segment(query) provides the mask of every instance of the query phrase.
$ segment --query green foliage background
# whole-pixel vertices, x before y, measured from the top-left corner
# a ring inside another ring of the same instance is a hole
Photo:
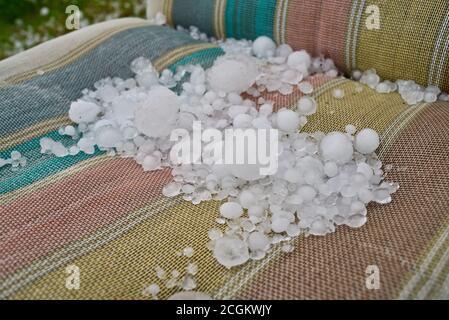
[[[85,25],[120,17],[133,16],[145,17],[145,0],[0,0],[0,60],[52,38],[71,31],[65,29],[65,22],[67,18],[65,11],[67,6],[72,5],[77,5],[80,9],[83,15],[82,24]],[[48,15],[41,14],[42,8],[48,8]]]

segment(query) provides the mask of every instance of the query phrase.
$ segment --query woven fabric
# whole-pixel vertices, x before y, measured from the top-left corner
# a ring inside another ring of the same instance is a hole
[[[323,54],[332,58],[340,69],[348,73],[352,70],[375,68],[381,77],[392,80],[401,79],[412,79],[423,85],[434,84],[449,92],[449,2],[445,0],[406,0],[384,1],[358,0],[209,0],[194,1],[177,0],[164,0],[164,9],[171,25],[198,26],[211,35],[221,38],[228,37],[254,39],[258,36],[265,35],[274,39],[279,43],[287,43],[296,49],[305,49],[315,55]],[[370,24],[374,13],[372,5],[379,9],[380,29],[372,29]]]
[[[378,130],[382,135],[381,157],[385,164],[394,165],[386,177],[402,185],[390,205],[369,207],[369,223],[361,229],[338,228],[336,233],[326,237],[295,238],[295,251],[287,255],[276,247],[266,259],[229,270],[218,264],[207,249],[207,231],[215,225],[219,203],[212,201],[195,206],[178,198],[164,198],[161,189],[171,178],[169,170],[146,173],[131,159],[109,157],[102,153],[65,158],[57,158],[41,155],[38,140],[44,136],[62,139],[56,132],[59,126],[68,122],[66,115],[70,102],[79,97],[83,88],[106,76],[130,77],[129,63],[141,55],[151,58],[157,69],[174,68],[179,64],[198,63],[208,67],[222,52],[219,48],[192,39],[186,35],[164,27],[134,25],[117,32],[115,22],[110,23],[111,35],[89,38],[90,45],[81,53],[62,59],[63,53],[50,62],[43,76],[33,72],[34,51],[26,52],[30,59],[17,75],[8,75],[9,80],[0,89],[0,107],[5,114],[0,122],[0,158],[15,149],[21,151],[29,160],[27,167],[15,172],[7,168],[0,169],[0,299],[145,299],[141,291],[146,284],[159,283],[162,289],[159,297],[165,299],[177,291],[165,287],[156,277],[154,269],[157,265],[168,272],[184,270],[190,260],[176,255],[185,247],[192,246],[196,252],[193,259],[199,266],[198,289],[220,299],[373,298],[448,298],[449,230],[448,204],[449,146],[449,103],[421,104],[414,107],[407,106],[396,93],[381,95],[368,88],[359,93],[354,82],[343,78],[332,80],[318,75],[311,80],[319,109],[306,126],[307,131],[325,131],[341,130],[349,123]],[[368,264],[380,267],[380,290],[366,290],[365,271]],[[267,99],[274,100],[277,108],[293,106],[302,93],[296,91],[287,97],[274,93],[264,95]],[[66,268],[72,264],[80,269],[80,290],[66,289]],[[330,92],[336,87],[345,89],[346,99],[335,100]],[[7,64],[0,62],[0,74],[16,61],[12,57]]]

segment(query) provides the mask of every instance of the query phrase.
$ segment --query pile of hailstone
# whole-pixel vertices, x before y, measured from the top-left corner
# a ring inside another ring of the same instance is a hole
[[[217,215],[217,228],[209,230],[209,248],[218,262],[229,268],[240,265],[251,259],[262,259],[274,245],[280,245],[283,251],[288,252],[294,250],[289,240],[301,234],[322,236],[335,231],[336,226],[345,225],[354,228],[362,227],[367,220],[367,205],[372,202],[387,204],[399,185],[383,181],[382,164],[374,152],[379,147],[379,136],[374,130],[367,128],[359,131],[352,125],[346,126],[346,132],[312,133],[298,132],[307,122],[307,117],[317,112],[317,103],[310,95],[314,88],[307,79],[318,72],[335,78],[338,73],[332,60],[321,57],[313,58],[305,51],[293,51],[289,45],[276,46],[272,40],[262,36],[253,42],[232,40],[219,42],[226,53],[216,60],[213,66],[207,70],[198,65],[179,66],[175,73],[167,69],[158,74],[148,59],[138,58],[130,65],[135,77],[129,79],[107,78],[96,83],[94,90],[84,90],[82,98],[70,105],[69,117],[76,125],[61,128],[60,133],[72,137],[76,142],[71,147],[45,137],[41,142],[42,152],[64,157],[82,152],[92,154],[97,148],[110,154],[133,158],[146,171],[158,170],[164,167],[172,167],[173,181],[163,189],[163,194],[169,197],[180,196],[195,204],[210,200],[224,201]],[[201,121],[203,129],[213,128],[223,131],[229,128],[277,129],[279,133],[278,170],[274,175],[262,176],[250,166],[242,165],[225,167],[207,163],[180,165],[171,163],[169,155],[174,142],[170,141],[170,133],[179,127],[192,132],[193,121]],[[264,92],[279,92],[282,96],[292,93],[296,88],[304,94],[293,109],[282,108],[277,112],[273,112],[273,103],[261,97]],[[251,99],[241,98],[245,92]]]
[[[4,167],[5,166],[10,165],[13,171],[17,171],[20,167],[24,167],[27,163],[27,159],[18,151],[15,150],[10,153],[10,158],[5,159],[1,158],[0,159],[0,168]]]
[[[397,80],[395,83],[388,80],[382,81],[373,68],[362,72],[358,70],[353,71],[352,75],[353,79],[358,81],[366,85],[380,93],[389,93],[397,91],[408,105],[415,105],[423,102],[432,103],[438,100],[445,101],[449,101],[449,95],[441,92],[441,91],[437,86],[431,85],[424,87],[411,80]]]

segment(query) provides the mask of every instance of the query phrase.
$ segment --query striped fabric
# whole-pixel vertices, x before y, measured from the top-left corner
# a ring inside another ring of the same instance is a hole
[[[157,265],[167,271],[186,269],[188,260],[176,255],[186,246],[195,248],[194,260],[199,266],[198,289],[220,299],[367,298],[449,298],[449,186],[449,138],[449,103],[422,104],[414,107],[407,107],[396,93],[381,95],[368,88],[357,94],[355,82],[342,78],[332,80],[318,75],[312,80],[319,109],[306,127],[307,131],[321,130],[327,132],[342,128],[350,122],[359,127],[371,127],[382,133],[381,159],[394,167],[386,177],[402,185],[391,204],[369,207],[369,223],[360,229],[339,228],[337,233],[324,237],[301,237],[294,240],[295,251],[286,255],[277,247],[266,259],[228,270],[217,263],[206,247],[208,230],[215,226],[219,203],[212,201],[195,206],[179,198],[169,199],[162,196],[161,189],[171,178],[169,170],[145,173],[133,160],[107,156],[101,153],[59,159],[39,154],[39,137],[47,136],[62,140],[56,132],[59,126],[68,123],[66,115],[70,102],[80,96],[82,89],[107,76],[130,77],[129,63],[138,56],[150,57],[159,70],[187,63],[199,63],[207,67],[223,52],[212,45],[193,40],[188,36],[166,27],[151,26],[139,19],[122,19],[80,30],[0,63],[0,158],[15,149],[26,155],[30,164],[18,171],[0,167],[0,299],[145,299],[141,291],[146,284],[159,283],[162,289],[159,297],[165,299],[176,291],[166,288],[156,277],[154,269]],[[381,288],[369,291],[365,285],[366,267],[376,264],[380,269]],[[277,108],[292,106],[301,95],[298,91],[287,96],[271,93],[265,97],[275,101]],[[68,290],[66,267],[79,266],[81,283],[80,290]],[[335,87],[345,88],[346,99],[334,100],[330,94]],[[263,26],[251,26],[258,30],[265,30]],[[38,75],[35,70],[44,70],[44,75]],[[244,23],[240,16],[235,23]],[[252,12],[257,16],[267,12]]]
[[[392,80],[401,79],[412,79],[423,85],[433,84],[449,92],[449,2],[445,0],[406,0],[384,1],[360,0],[178,0],[158,0],[164,2],[164,11],[172,25],[197,26],[209,34],[220,38],[229,37],[253,39],[261,35],[269,36],[279,43],[288,43],[296,49],[305,49],[315,55],[323,54],[332,58],[340,69],[348,73],[352,70],[375,68],[381,77]],[[380,29],[367,28],[373,16],[372,4],[379,8]]]

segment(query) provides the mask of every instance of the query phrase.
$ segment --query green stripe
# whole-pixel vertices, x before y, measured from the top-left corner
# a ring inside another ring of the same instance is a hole
[[[27,158],[28,162],[26,166],[14,172],[9,165],[0,169],[0,194],[6,194],[34,183],[42,179],[67,169],[76,164],[99,155],[103,152],[98,151],[92,155],[88,155],[82,152],[75,156],[70,156],[62,158],[58,158],[52,155],[40,154],[40,139],[44,137],[48,137],[61,142],[68,147],[76,143],[70,137],[64,136],[60,136],[56,130],[45,135],[34,138],[13,148],[4,151],[0,153],[0,157],[5,158],[9,157],[11,151],[16,150],[20,152]]]
[[[263,35],[274,39],[274,24],[277,0],[236,0],[232,1],[228,1],[227,4],[225,16],[226,35],[229,37],[250,39],[254,39]]]

